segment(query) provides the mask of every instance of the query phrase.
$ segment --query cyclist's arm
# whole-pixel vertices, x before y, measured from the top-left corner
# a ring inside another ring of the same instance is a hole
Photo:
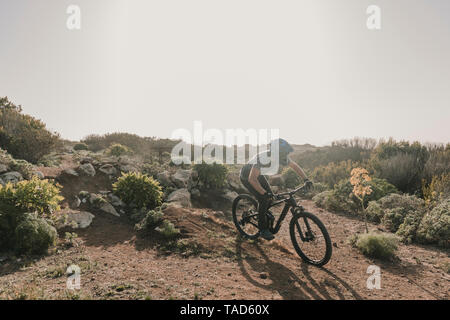
[[[248,180],[249,182],[256,190],[258,192],[262,195],[263,195],[267,192],[266,191],[261,185],[258,180],[258,178],[260,174],[260,169],[253,166],[250,172]]]
[[[290,160],[288,165],[301,177],[305,180],[307,177],[305,173],[301,167],[295,162],[291,160]]]

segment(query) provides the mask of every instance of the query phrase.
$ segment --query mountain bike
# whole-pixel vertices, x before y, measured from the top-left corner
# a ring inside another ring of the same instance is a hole
[[[301,191],[306,191],[306,184],[293,190],[287,192],[274,195],[275,200],[270,204],[266,213],[270,231],[275,235],[280,229],[282,223],[289,211],[293,214],[289,224],[290,237],[294,248],[302,260],[310,264],[317,266],[323,266],[330,260],[332,253],[332,246],[330,237],[326,228],[319,218],[304,209],[301,205],[297,204],[294,194]],[[232,208],[232,214],[234,223],[239,232],[244,238],[251,239],[255,239],[259,237],[260,233],[258,226],[258,202],[251,196],[247,194],[241,194],[235,198]],[[269,209],[281,203],[285,203],[283,209],[277,221],[272,213]]]

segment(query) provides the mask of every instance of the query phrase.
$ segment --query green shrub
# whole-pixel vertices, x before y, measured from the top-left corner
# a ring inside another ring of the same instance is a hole
[[[0,149],[0,164],[3,164],[7,166],[12,171],[16,171],[22,174],[22,175],[25,179],[29,179],[33,177],[33,165],[28,162],[25,160],[17,160],[15,159],[5,150]]]
[[[422,191],[424,196],[424,198],[427,204],[433,206],[437,205],[442,200],[450,197],[450,173],[445,173],[439,176],[433,176],[431,181],[429,185],[426,185],[425,181],[423,181]]]
[[[125,146],[124,146],[120,144],[113,144],[108,148],[107,153],[107,154],[112,156],[119,157],[132,152],[131,151],[131,150]]]
[[[294,188],[300,185],[301,181],[300,177],[297,174],[292,168],[288,167],[286,167],[282,172],[283,179],[287,188]]]
[[[57,237],[57,233],[56,229],[48,224],[45,219],[40,218],[32,214],[27,214],[24,219],[20,222],[15,230],[15,247],[17,252],[25,254],[41,254],[46,252],[49,247],[55,244]]]
[[[48,153],[57,146],[60,142],[58,134],[48,131],[44,123],[28,115],[22,114],[22,110],[21,106],[16,106],[5,97],[0,99],[0,145],[10,153],[14,158],[23,159],[35,163],[43,156]]]
[[[119,144],[127,147],[135,151],[139,152],[148,150],[148,146],[146,149],[146,144],[148,144],[147,139],[134,134],[126,133],[118,133],[110,133],[103,135],[90,135],[81,141],[89,146],[89,149],[96,152],[107,148],[113,144]]]
[[[2,202],[0,198],[0,251],[6,251],[14,248],[15,243],[15,237],[14,232],[19,222],[22,221],[25,215],[25,211],[12,205],[9,203]]]
[[[17,183],[14,187],[14,199],[15,205],[29,212],[36,212],[41,216],[46,217],[50,217],[54,211],[59,210],[59,203],[64,199],[60,194],[60,186],[52,183],[47,180],[41,180],[34,176],[31,180],[24,180]]]
[[[305,198],[310,199],[314,198],[317,195],[327,190],[328,188],[329,187],[325,184],[318,182],[314,182],[313,187],[305,194]]]
[[[376,201],[371,201],[366,210],[367,215],[370,220],[377,223],[383,223],[389,231],[394,232],[401,237],[402,241],[409,243],[415,241],[416,232],[421,220],[425,213],[425,206],[423,200],[414,196],[395,194],[391,194]]]
[[[176,228],[175,228],[174,224],[167,220],[163,220],[161,226],[155,228],[155,230],[165,238],[168,239],[172,239],[176,237],[180,234],[180,231]]]
[[[331,146],[319,147],[320,148],[306,145],[302,146],[305,152],[295,153],[290,157],[296,162],[301,164],[304,169],[313,169],[320,166],[325,166],[330,163],[338,163],[342,161],[350,160],[353,162],[357,162],[362,163],[368,159],[372,151],[376,145],[376,140],[369,138],[353,138],[355,139],[347,140],[333,141]]]
[[[136,225],[136,229],[139,231],[151,231],[163,221],[163,217],[164,215],[162,211],[160,210],[151,210],[146,213],[146,214],[144,218]]]
[[[156,178],[158,174],[169,169],[167,165],[162,165],[158,163],[145,163],[142,167],[142,173],[146,174],[155,178]]]
[[[443,201],[424,216],[418,228],[417,233],[417,238],[419,242],[424,243],[437,244],[444,247],[450,247],[450,198]]]
[[[368,202],[380,199],[385,196],[393,193],[397,193],[399,192],[395,186],[384,179],[375,178],[371,178],[373,179],[367,183],[371,188],[372,189],[372,193],[365,198],[365,206],[367,206]]]
[[[361,205],[360,200],[355,197],[353,193],[353,187],[348,179],[344,179],[337,183],[332,190],[317,194],[313,199],[318,206],[326,209],[332,211],[340,212],[359,213],[361,212]],[[373,192],[369,195],[365,197],[365,206],[373,200],[377,200],[392,192],[397,192],[396,188],[385,180],[375,178],[368,182]],[[368,219],[376,222],[377,216],[372,212],[368,212]]]
[[[59,203],[62,199],[59,193],[59,186],[53,184],[45,180],[34,179],[27,181],[22,181],[15,185],[9,184],[0,187],[0,249],[6,249],[14,247],[16,239],[13,232],[26,216],[26,212],[35,212],[37,217],[45,219],[52,224],[55,218],[54,211],[59,210]]]
[[[74,145],[73,150],[77,151],[82,150],[87,150],[89,149],[87,144],[83,143],[78,143]]]
[[[161,205],[163,194],[162,189],[158,181],[144,174],[133,172],[124,174],[113,184],[113,191],[123,202],[130,206],[137,208],[147,208],[152,209],[160,205]]]
[[[419,142],[410,143],[406,141],[402,141],[398,142],[392,139],[380,142],[374,151],[371,158],[371,164],[375,171],[376,177],[383,178],[390,182],[403,192],[412,193],[421,192],[421,179],[423,170],[430,155],[426,147],[421,145]]]
[[[433,177],[438,177],[450,172],[450,142],[445,145],[429,145],[428,150],[430,154],[429,158],[426,163],[423,171],[422,176],[426,183],[430,183]]]
[[[332,193],[332,190],[326,190],[314,196],[312,199],[317,206],[328,210],[328,206],[327,202],[330,197]]]
[[[198,174],[198,180],[200,184],[200,187],[205,188],[210,188],[219,189],[226,185],[226,177],[228,172],[227,168],[223,165],[215,162],[212,164],[208,164],[204,162],[203,163],[194,165],[194,169]]]
[[[359,163],[348,160],[337,163],[332,162],[325,166],[320,166],[315,168],[312,174],[312,176],[315,182],[321,182],[325,184],[330,188],[332,188],[340,181],[349,177],[352,169],[358,167]]]
[[[359,235],[356,240],[355,245],[360,251],[362,253],[367,256],[372,258],[376,258],[384,260],[388,260],[394,257],[397,249],[398,241],[394,235],[386,233],[374,233],[372,232]]]

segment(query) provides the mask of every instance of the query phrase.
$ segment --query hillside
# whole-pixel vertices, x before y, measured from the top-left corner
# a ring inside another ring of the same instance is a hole
[[[40,257],[16,256],[12,254],[0,255],[0,298],[5,299],[240,299],[449,299],[450,279],[448,268],[450,262],[448,249],[422,245],[400,245],[396,259],[390,262],[367,258],[347,242],[352,234],[364,231],[364,222],[358,217],[334,213],[316,207],[310,199],[301,202],[308,211],[315,213],[326,224],[333,242],[333,257],[324,268],[313,267],[302,262],[293,249],[289,239],[286,220],[275,240],[270,242],[263,240],[252,241],[240,239],[229,217],[232,199],[236,191],[229,190],[214,200],[214,209],[206,208],[205,202],[176,198],[163,209],[165,217],[181,231],[180,242],[169,242],[154,231],[144,234],[136,232],[134,225],[118,207],[113,216],[114,211],[90,207],[88,203],[74,203],[74,199],[82,190],[94,194],[107,194],[111,187],[111,168],[129,169],[139,164],[108,159],[97,160],[86,153],[66,153],[59,156],[59,166],[35,168],[45,177],[55,179],[62,185],[63,210],[73,210],[77,214],[88,210],[95,217],[87,228],[73,230],[69,227],[60,227],[58,245],[50,249],[48,254]],[[81,267],[81,290],[66,290],[66,269],[71,263]],[[369,290],[366,286],[368,265],[378,265],[381,269],[381,290]],[[82,165],[89,163],[96,170],[93,176],[78,174]],[[182,171],[174,169],[170,179],[183,183]],[[72,239],[65,239],[64,234],[69,231],[78,234]],[[381,226],[371,224],[369,229],[377,229]],[[163,184],[165,175],[159,175]]]

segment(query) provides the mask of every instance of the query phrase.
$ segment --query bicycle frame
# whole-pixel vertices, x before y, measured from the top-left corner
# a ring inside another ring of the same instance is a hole
[[[303,189],[305,187],[303,186],[300,187],[292,191],[281,194],[278,194],[277,197],[281,197],[288,196],[288,198],[283,198],[285,199],[278,200],[270,204],[267,210],[268,210],[273,207],[284,202],[285,204],[281,213],[278,219],[275,224],[276,225],[273,229],[271,225],[271,230],[272,234],[276,234],[280,229],[282,223],[286,217],[289,211],[289,209],[291,209],[291,213],[294,214],[294,209],[299,209],[302,211],[304,210],[302,206],[298,205],[297,202],[293,196],[295,193]]]
[[[299,207],[296,201],[293,197],[290,197],[290,198],[277,201],[269,205],[268,210],[273,207],[279,204],[284,202],[285,204],[281,213],[279,217],[275,222],[275,227],[271,228],[271,230],[272,234],[276,234],[280,229],[282,223],[286,217],[289,211],[290,208],[293,215],[295,213],[291,210],[294,208]]]

